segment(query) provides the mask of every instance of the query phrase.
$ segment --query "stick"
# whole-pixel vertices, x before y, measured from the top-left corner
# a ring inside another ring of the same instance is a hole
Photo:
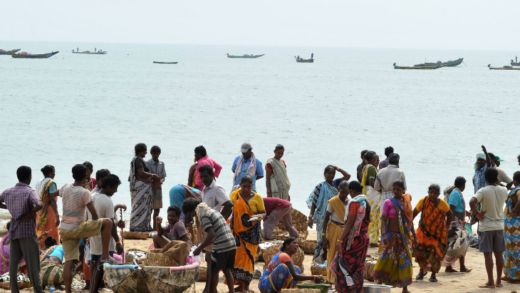
[[[121,228],[121,242],[124,250],[124,243],[123,228]],[[122,256],[123,264],[126,263],[125,258],[125,254],[124,251]],[[120,209],[120,216],[122,222],[123,220],[123,218],[122,209]]]

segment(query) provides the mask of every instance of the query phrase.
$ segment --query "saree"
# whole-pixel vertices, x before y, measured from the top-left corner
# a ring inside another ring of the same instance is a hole
[[[363,287],[364,279],[364,270],[367,252],[369,244],[369,237],[367,233],[370,220],[370,205],[366,204],[366,197],[363,195],[358,195],[349,202],[348,208],[350,213],[350,207],[352,202],[360,204],[355,212],[356,220],[348,236],[342,241],[341,250],[336,255],[330,265],[330,269],[335,279],[335,287],[337,292],[361,292]]]
[[[9,272],[9,264],[10,248],[10,244],[6,244],[7,239],[9,239],[9,234],[5,234],[7,235],[4,235],[0,242],[0,275],[2,275]],[[19,268],[21,269],[26,265],[25,261],[22,257],[22,260],[20,261]]]
[[[52,253],[57,246],[57,244],[47,249],[45,252],[41,254],[40,259],[40,271],[39,275],[42,283],[42,287],[44,288],[48,286],[64,285],[63,274],[63,266],[48,262],[43,260]]]
[[[520,188],[518,185],[514,190],[509,193],[506,203],[506,208],[504,221],[505,233],[505,241],[506,249],[504,253],[504,273],[510,280],[520,281],[520,216],[515,215],[512,211],[518,202],[518,193],[520,192]]]
[[[345,222],[343,222],[341,226],[337,223],[331,220],[328,221],[326,235],[327,233],[327,239],[329,242],[329,247],[327,250],[327,263],[331,264],[336,254],[336,243],[342,233]],[[334,211],[340,219],[345,219],[346,209],[343,201],[338,197],[340,196],[336,196],[331,199],[328,202],[332,207]],[[326,271],[327,271],[327,278],[329,282],[334,282],[334,277],[331,271],[329,266]]]
[[[411,230],[409,225],[411,223],[406,215],[405,209],[395,198],[391,198],[392,203],[396,211],[399,227],[399,233],[392,232],[388,228],[388,223],[387,221],[386,233],[389,243],[388,245],[384,247],[383,251],[375,265],[373,273],[376,283],[381,283],[392,286],[403,287],[410,285],[412,282],[413,269],[412,260],[412,256],[410,236]]]
[[[279,292],[283,289],[295,288],[297,283],[298,283],[291,274],[289,269],[286,264],[281,262],[279,255],[285,252],[281,251],[275,255],[274,255],[267,267],[260,278],[258,287],[261,293],[274,293]],[[301,270],[298,266],[294,265],[294,269],[297,274],[302,274]]]
[[[380,239],[381,225],[381,208],[382,206],[381,193],[377,191],[371,186],[369,184],[368,172],[373,171],[377,176],[377,169],[372,165],[368,163],[363,170],[362,182],[361,183],[363,187],[363,194],[367,196],[367,199],[371,207],[370,223],[368,228],[368,232],[370,237],[370,244],[379,244]]]
[[[447,237],[446,214],[449,210],[449,207],[445,201],[439,198],[439,204],[436,208],[435,203],[430,201],[429,196],[428,196],[423,199],[422,206],[421,217],[419,222],[419,226],[416,232],[418,246],[413,252],[414,259],[424,270],[431,271],[438,273],[447,250]],[[418,204],[418,207],[421,203],[421,200]]]
[[[47,231],[49,236],[54,238],[59,244],[60,241],[59,227],[56,227],[56,215],[50,204],[50,197],[49,192],[51,187],[57,184],[50,178],[45,178],[37,183],[36,187],[36,191],[41,200],[43,204],[43,208],[35,214],[37,215],[36,222],[36,230],[37,236],[40,236],[43,232]],[[40,244],[40,249],[44,249],[43,248]]]
[[[132,159],[129,178],[130,182],[131,203],[132,207],[130,223],[130,232],[149,232],[153,230],[150,224],[152,209],[153,196],[152,195],[152,184],[136,178],[135,169],[135,161],[138,157],[137,156]],[[143,164],[148,164],[144,161],[143,159]]]
[[[333,186],[326,182],[322,182],[316,186],[314,190],[310,195],[306,202],[310,210],[313,204],[315,205],[315,211],[313,217],[313,221],[316,226],[317,234],[317,243],[316,250],[314,255],[313,260],[317,259],[320,256],[323,245],[321,236],[323,232],[323,224],[324,218],[326,213],[327,203],[330,199],[339,194],[338,190]]]
[[[240,193],[241,189],[234,191],[231,195],[232,202],[234,206],[233,210],[233,214],[230,227],[236,242],[236,247],[235,264],[232,270],[232,274],[235,280],[248,284],[252,281],[254,272],[254,265],[258,247],[261,241],[261,229],[259,221],[254,222],[248,221],[254,214],[251,210],[247,201],[243,199],[242,195]]]
[[[291,185],[288,177],[286,168],[283,162],[274,158],[271,158],[266,162],[272,166],[272,175],[270,179],[269,177],[270,182],[271,190],[273,197],[280,198],[285,200],[289,200],[289,192]]]

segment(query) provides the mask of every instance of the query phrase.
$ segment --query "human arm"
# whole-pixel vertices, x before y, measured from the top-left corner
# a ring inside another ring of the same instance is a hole
[[[452,222],[453,214],[451,210],[447,210],[449,211],[446,213],[447,222],[446,220],[446,228],[447,226],[449,231],[449,228]]]
[[[311,280],[309,281],[314,281],[317,283],[321,283],[325,281],[323,277],[321,276],[312,276],[314,275],[309,276],[301,274],[299,274],[295,271],[293,262],[292,261],[288,261],[284,263],[287,267],[288,268],[290,273],[294,279],[295,280],[299,282],[302,281],[306,281]]]
[[[43,208],[43,204],[42,202],[36,194],[37,193],[33,190],[32,190],[29,196],[29,199],[32,204],[33,204],[33,208],[27,213],[21,216],[21,218],[25,221],[31,220],[32,219],[36,217],[36,212],[37,212]]]
[[[204,248],[210,245],[213,241],[215,237],[215,233],[213,229],[214,228],[209,228],[205,230],[206,234],[206,237],[202,243],[194,250],[193,254],[195,255],[199,255]]]
[[[414,220],[419,213],[421,213],[416,209],[418,208],[414,208],[413,213],[413,218]]]
[[[355,222],[356,216],[354,213],[350,213],[350,211],[347,212],[349,212],[345,226],[342,233],[338,239],[336,245],[336,249],[337,251],[341,251],[341,246],[343,242],[345,237],[349,234]]]
[[[308,227],[312,229],[313,227],[313,218],[312,220],[316,207],[314,203],[313,202],[310,210],[310,215],[308,217],[308,222],[307,220],[308,226]]]
[[[116,251],[118,255],[122,255],[124,252],[124,250],[120,242],[119,236],[117,232],[117,226],[115,223],[115,222],[114,218],[111,218],[112,222],[111,236],[114,240],[116,243]]]
[[[98,220],[99,218],[95,209],[92,201],[90,201],[86,206],[92,217],[92,220]]]
[[[374,189],[377,191],[382,192],[382,188],[380,180],[377,174],[376,176],[376,181],[375,179]]]
[[[478,203],[478,199],[476,197],[472,197],[469,203],[471,211],[474,213],[479,220],[483,220],[486,212],[478,212],[476,208],[476,204]]]
[[[512,211],[512,213],[518,216],[520,216],[520,192],[516,192],[519,194],[516,195],[517,197],[517,202],[515,206]],[[514,195],[512,195],[514,196],[516,196]]]
[[[270,164],[266,164],[266,189],[267,197],[272,197],[271,188],[270,178],[271,178],[273,172],[272,169],[271,169],[267,167],[271,165]]]
[[[220,173],[221,173],[222,167],[222,166],[213,160],[214,168],[215,169],[214,172],[215,177],[218,178]]]
[[[482,145],[482,149],[486,157],[486,164],[488,168],[491,167],[492,167],[491,159],[484,145]]]
[[[260,160],[256,159],[256,165],[257,163],[256,170],[256,174],[257,176],[255,180],[259,180],[263,178],[264,178],[264,171],[263,166]],[[269,176],[268,179],[270,178]]]
[[[163,218],[159,216],[156,219],[156,231],[159,236],[161,236],[165,234],[164,230],[162,226]]]
[[[381,230],[382,240],[385,247],[386,247],[389,245],[389,241],[387,237],[386,230],[388,220],[388,216],[386,215],[382,215],[381,220]]]
[[[57,227],[60,225],[60,221],[59,214],[57,206],[55,193],[51,193],[50,195],[49,193],[49,200],[51,207],[53,210],[55,214],[56,220],[55,226]]]
[[[346,171],[337,166],[332,166],[334,167],[336,171],[340,172],[343,176],[342,181],[348,181],[350,179],[351,175]]]
[[[326,236],[327,226],[330,219],[330,217],[331,213],[327,210],[325,215],[323,224],[322,228],[323,230],[321,231],[324,231],[321,236],[319,235],[317,236],[322,238],[323,248],[326,252],[329,247],[329,243],[328,240]]]
[[[373,166],[369,166],[367,172],[368,185],[369,185],[374,188],[375,184],[375,180],[377,173],[376,168]]]
[[[223,207],[222,211],[221,209],[221,215],[225,218],[223,219],[228,219],[231,214],[233,206],[233,203],[229,200],[222,205]]]

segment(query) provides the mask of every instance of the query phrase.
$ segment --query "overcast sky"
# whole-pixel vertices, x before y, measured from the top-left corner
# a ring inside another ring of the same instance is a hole
[[[0,41],[50,41],[148,43],[245,45],[393,48],[512,50],[520,49],[520,1],[474,0],[371,0],[265,0],[261,1],[239,0],[149,0],[145,1],[129,0],[92,0],[82,1],[60,0],[43,1],[39,0],[8,1],[4,0],[0,2]]]

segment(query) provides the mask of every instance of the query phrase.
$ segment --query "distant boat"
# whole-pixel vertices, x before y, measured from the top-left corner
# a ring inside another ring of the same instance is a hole
[[[159,62],[155,61],[152,63],[157,64],[176,64],[179,62]]]
[[[417,64],[413,66],[425,66],[429,67],[433,66],[437,66],[441,65],[445,67],[454,67],[460,65],[463,61],[464,58],[460,58],[455,60],[450,60],[446,62],[443,62],[439,61],[435,63],[431,63],[425,62],[427,63]]]
[[[18,54],[12,54],[11,56],[14,58],[35,58],[39,59],[48,58],[58,53],[59,53],[59,51],[55,51],[55,52],[40,54],[31,54],[24,52],[22,52]]]
[[[490,70],[520,70],[520,68],[514,68],[516,67],[506,65],[502,67],[491,67],[490,63],[488,66]]]
[[[229,53],[227,53],[227,57],[230,58],[258,58],[263,56],[266,54],[256,55],[251,54],[251,55],[246,54],[239,56],[241,55],[229,55]]]
[[[1,49],[0,50],[0,55],[11,55],[19,51],[21,49],[16,49],[8,51]]]
[[[314,55],[315,54],[311,53],[311,58],[309,59],[304,59],[299,56],[295,56],[295,59],[297,63],[313,63],[314,61],[313,57]]]
[[[515,57],[515,60],[511,60],[511,66],[520,66],[520,61],[519,63],[517,57]]]
[[[103,55],[107,54],[107,52],[100,49],[101,50],[97,50],[97,48],[95,48],[94,52],[88,51],[84,51],[80,52],[78,47],[76,51],[72,50],[72,53],[79,54],[84,54],[99,55]]]
[[[397,66],[395,62],[394,65],[393,63],[394,69],[402,69],[419,70],[429,70],[436,69],[444,67],[444,65],[440,65],[424,66],[416,66],[418,65],[412,66]]]

